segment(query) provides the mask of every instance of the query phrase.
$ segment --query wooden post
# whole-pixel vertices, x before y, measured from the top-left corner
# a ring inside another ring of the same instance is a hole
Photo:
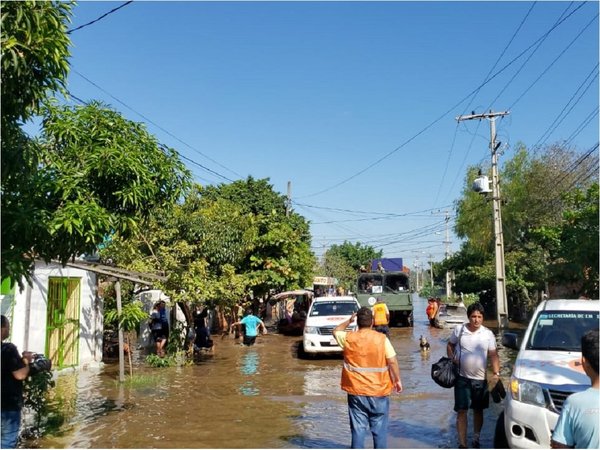
[[[121,288],[120,281],[118,278],[115,284],[117,310],[119,319],[118,326],[118,334],[119,356],[119,382],[122,383],[125,381],[125,377],[124,356],[124,346],[123,331],[121,327],[120,320],[122,312],[121,295]]]

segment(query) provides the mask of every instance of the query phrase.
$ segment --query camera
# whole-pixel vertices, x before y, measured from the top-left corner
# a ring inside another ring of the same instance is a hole
[[[51,371],[52,364],[51,360],[47,359],[43,354],[35,354],[32,361],[29,366],[30,368],[30,375],[35,375],[41,372],[47,371]]]

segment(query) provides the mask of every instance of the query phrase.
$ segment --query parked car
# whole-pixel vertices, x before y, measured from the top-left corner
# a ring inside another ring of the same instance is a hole
[[[546,300],[538,306],[520,344],[518,334],[505,332],[502,341],[503,346],[520,350],[515,361],[503,412],[499,416],[495,431],[494,444],[495,448],[549,448],[552,433],[565,400],[573,393],[584,390],[589,387],[590,381],[581,367],[581,336],[589,330],[598,328],[600,307],[598,300]]]
[[[468,319],[466,306],[462,303],[441,303],[435,317],[438,325],[441,328],[453,328],[457,325],[461,325],[469,321]]]
[[[338,344],[333,335],[333,329],[342,322],[347,319],[360,308],[360,305],[355,297],[351,296],[339,296],[335,297],[320,297],[314,298],[309,310],[306,320],[303,335],[303,349],[306,354],[329,353],[339,353],[343,350]],[[357,326],[355,321],[346,329],[350,331],[355,330]]]

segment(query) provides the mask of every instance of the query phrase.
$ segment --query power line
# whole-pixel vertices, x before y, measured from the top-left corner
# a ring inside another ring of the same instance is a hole
[[[581,133],[585,128],[594,118],[594,117],[598,116],[599,111],[597,106],[595,106],[585,119],[567,139],[566,142],[567,144],[571,142],[575,137]]]
[[[569,175],[574,174],[575,170],[578,167],[598,149],[599,145],[597,142],[594,147],[593,147],[586,153],[573,162],[566,170],[566,171],[563,175],[558,181],[553,184],[556,186],[561,186],[561,184]]]
[[[177,154],[183,159],[202,169],[221,177],[221,175],[209,168],[191,159],[176,151]],[[68,90],[67,92],[69,96],[75,99],[83,105],[89,105],[89,103],[81,99]],[[213,182],[196,174],[195,175],[196,177],[208,183],[213,183]],[[168,146],[159,142],[159,147],[164,151]]]
[[[579,33],[571,42],[546,68],[529,86],[507,110],[512,110],[514,105],[529,91],[554,64],[573,44],[597,17],[597,14]],[[549,34],[546,34],[515,73],[491,102],[486,109],[489,110],[492,106],[506,90],[541,46]],[[454,187],[463,169],[475,139],[475,134],[474,134],[470,142],[458,172],[448,192],[450,192]],[[555,25],[559,23],[563,17],[570,8],[573,3],[572,1],[561,14],[555,23]],[[475,133],[480,126],[480,122],[478,122]],[[531,11],[531,7],[527,14],[526,18]],[[440,183],[439,191],[441,189],[442,183]]]
[[[537,2],[533,1],[529,9],[526,14],[509,40],[491,68],[484,79],[484,82],[489,77],[500,61],[506,52],[527,19],[535,6]],[[474,93],[473,98],[465,108],[461,115],[463,115],[467,112],[472,101],[476,96],[480,92],[482,86]],[[566,11],[565,9],[559,18],[563,16]]]
[[[363,237],[362,233],[359,232],[347,226],[339,224],[331,224],[335,227],[343,231],[349,232],[353,234],[355,234],[362,238]],[[319,218],[326,219],[326,217],[321,214],[311,211],[307,208],[303,206],[298,205],[301,209],[305,210],[310,214]],[[312,225],[316,224],[313,222],[311,222],[311,226]]]
[[[91,25],[99,21],[107,16],[128,5],[134,1],[130,0],[104,14],[96,19],[92,21],[75,28],[67,31],[66,34],[70,34],[81,29]]]
[[[553,25],[550,29],[523,51],[485,81],[483,82],[455,104],[411,137],[392,150],[364,168],[345,178],[331,186],[311,194],[299,197],[300,198],[306,198],[319,195],[334,189],[357,177],[383,161],[407,145],[432,127],[438,122],[449,115],[453,110],[464,102],[475,92],[482,87],[490,82],[518,60],[533,47],[548,36],[552,32],[576,12],[586,4],[582,3],[562,19]]]
[[[452,206],[450,205],[446,205],[441,207],[422,210],[414,212],[404,213],[388,213],[368,211],[361,211],[345,209],[328,207],[309,205],[293,201],[294,204],[305,207],[310,208],[327,210],[339,212],[344,212],[362,214],[369,214],[386,216],[397,217],[401,217],[411,215],[421,214],[442,208],[447,208]]]
[[[519,102],[524,95],[540,80],[542,76],[546,74],[547,72],[563,55],[579,38],[588,27],[598,18],[598,13],[592,19],[577,35],[561,52],[544,70],[525,90],[511,105],[508,109],[512,110],[515,104]]]
[[[598,74],[597,70],[599,65],[597,62],[592,70],[578,87],[569,100],[562,109],[559,113],[554,120],[538,140],[533,146],[534,148],[545,143],[547,139],[560,124],[568,115],[572,110],[575,105],[580,101],[583,95],[589,88],[594,79],[598,78]],[[595,75],[583,92],[571,107],[565,114],[561,119],[561,115],[562,115],[584,85],[593,74]]]
[[[170,136],[176,140],[219,166],[242,178],[242,176],[211,158],[207,155],[182,140],[147,117],[134,109],[94,82],[73,68],[73,72],[100,90],[108,95],[116,101],[144,119],[145,120]],[[194,161],[195,164],[224,179],[230,182],[235,181],[227,177]],[[185,158],[191,161],[191,159]]]
[[[487,110],[489,110],[495,103],[498,99],[519,74],[527,64],[533,56],[542,45],[547,38],[549,34],[546,34],[539,42],[530,54],[504,86],[501,90],[496,96],[489,104]],[[572,1],[567,7],[561,14],[555,23],[555,25],[559,22],[564,15],[570,8],[573,3]],[[507,109],[512,110],[512,107]]]
[[[533,2],[525,15],[500,54],[484,78],[484,82],[490,76],[508,49],[530,14],[537,2]],[[437,201],[445,179],[455,144],[459,123],[457,123],[446,163],[443,174],[440,181],[434,202],[434,205]],[[474,137],[473,137],[468,147],[458,172],[448,192],[453,189],[465,163],[474,141]],[[482,88],[478,88],[474,93],[471,99],[460,115],[464,115],[468,110],[473,101]],[[477,125],[477,129],[480,127],[480,121]]]

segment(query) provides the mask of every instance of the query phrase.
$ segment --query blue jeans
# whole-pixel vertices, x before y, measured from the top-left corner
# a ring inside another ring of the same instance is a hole
[[[1,414],[1,448],[5,449],[10,448],[16,448],[20,430],[21,420],[21,410],[6,411],[2,409]]]
[[[372,434],[374,448],[387,448],[388,417],[389,413],[389,396],[380,397],[362,396],[348,394],[348,401],[349,415],[352,439],[351,448],[364,448],[364,441],[369,429]]]

